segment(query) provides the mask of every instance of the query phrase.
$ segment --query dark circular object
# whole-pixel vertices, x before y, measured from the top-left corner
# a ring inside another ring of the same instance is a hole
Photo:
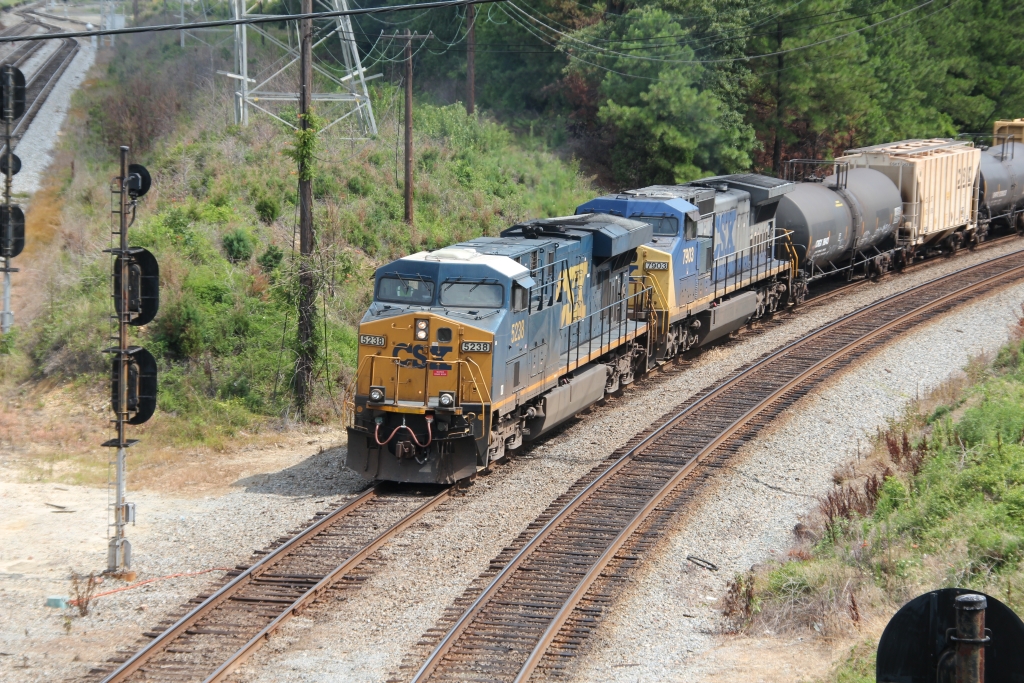
[[[985,647],[985,664],[986,680],[1010,683],[1024,683],[1024,622],[1008,607],[993,597],[965,589],[949,588],[927,593],[911,600],[894,615],[884,630],[878,645],[876,665],[876,679],[878,683],[936,683],[939,660],[953,645],[946,640],[947,629],[956,629],[956,600],[961,600],[961,609],[977,610],[986,608],[985,625],[991,632],[991,641]]]
[[[18,256],[23,251],[25,240],[25,217],[21,208],[16,205],[10,206],[9,212],[7,206],[0,204],[0,256],[11,258]]]
[[[20,159],[15,153],[11,155],[12,162],[11,175],[15,175],[19,173],[22,167],[22,163]],[[5,175],[7,174],[7,154],[0,154],[0,174]]]
[[[128,177],[126,180],[126,185],[129,196],[135,198],[143,196],[147,193],[151,186],[151,177],[147,169],[140,164],[130,164],[128,167]]]

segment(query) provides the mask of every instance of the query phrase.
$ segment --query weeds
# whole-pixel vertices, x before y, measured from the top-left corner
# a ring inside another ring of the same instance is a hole
[[[88,615],[91,601],[95,594],[98,584],[96,575],[92,572],[86,577],[81,576],[76,572],[72,570],[71,575],[71,595],[73,596],[70,604],[76,608],[80,617],[84,617]]]
[[[379,116],[379,136],[353,145],[339,125],[316,138],[300,138],[268,117],[254,116],[249,128],[226,127],[232,94],[217,83],[220,54],[178,50],[171,39],[156,36],[122,41],[103,75],[77,94],[56,166],[76,169],[55,188],[54,233],[40,271],[55,274],[29,290],[39,297],[18,327],[31,332],[0,339],[0,375],[9,387],[46,377],[75,380],[80,387],[98,387],[106,381],[106,360],[100,351],[109,332],[109,260],[101,253],[109,234],[106,187],[114,165],[113,144],[131,144],[133,159],[150,167],[155,181],[130,232],[133,245],[149,248],[160,261],[161,310],[152,324],[133,330],[131,343],[143,345],[157,357],[160,368],[159,419],[174,444],[224,448],[241,429],[253,430],[289,412],[296,345],[296,267],[291,220],[297,208],[295,155],[311,170],[316,160],[314,218],[317,235],[316,266],[323,320],[318,324],[315,409],[307,417],[319,422],[336,422],[345,399],[337,388],[347,386],[356,360],[356,327],[372,296],[369,277],[381,263],[417,250],[492,234],[529,215],[567,214],[594,193],[574,162],[565,163],[533,141],[521,145],[507,128],[483,116],[470,117],[458,106],[417,105],[417,151],[421,162],[415,192],[417,224],[413,230],[404,223],[394,150],[402,131],[393,113]],[[392,112],[397,89],[378,85],[370,95],[381,112]],[[145,101],[154,107],[142,116],[134,103]]]
[[[755,632],[805,631],[827,639],[850,634],[875,617],[888,614],[912,596],[942,586],[965,587],[994,594],[1018,612],[1024,608],[1024,388],[1024,365],[1018,361],[1024,346],[1024,324],[1013,327],[1010,341],[992,360],[971,362],[967,374],[954,378],[917,403],[916,408],[878,433],[871,453],[837,472],[835,486],[820,498],[814,514],[794,530],[798,540],[787,561],[762,567],[734,581],[722,609],[733,626]],[[837,671],[835,681],[868,681],[868,658],[858,651]]]

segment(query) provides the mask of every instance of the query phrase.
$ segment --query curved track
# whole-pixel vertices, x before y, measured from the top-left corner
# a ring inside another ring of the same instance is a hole
[[[378,549],[446,499],[451,491],[447,489],[424,502],[421,496],[386,493],[381,487],[369,489],[341,507],[319,516],[308,528],[288,539],[251,566],[238,568],[231,580],[162,632],[147,633],[154,639],[102,679],[106,683],[125,681],[219,681],[263,644],[280,625],[309,605],[331,587],[349,576]]]
[[[915,325],[1004,284],[1024,279],[1024,251],[1019,251],[937,279],[878,302],[823,327],[742,369],[723,383],[683,404],[676,412],[633,440],[587,477],[580,480],[519,538],[521,542],[494,560],[490,571],[456,605],[443,627],[426,634],[434,648],[413,675],[413,681],[520,681],[555,678],[564,670],[618,590],[618,584],[643,553],[658,540],[675,514],[730,456],[802,396],[860,358]]]
[[[25,113],[15,121],[12,130],[12,137],[18,141],[25,134],[49,95],[79,50],[79,42],[74,39],[62,39],[57,49],[31,74],[26,74],[26,106]],[[44,45],[43,41],[33,41],[19,46],[7,56],[0,59],[0,64],[11,64],[20,67]],[[0,35],[19,35],[34,26],[39,26],[49,33],[60,31],[59,27],[31,18],[21,13],[25,21],[2,31]],[[6,149],[6,145],[0,143],[0,154]],[[17,149],[17,142],[12,145]]]

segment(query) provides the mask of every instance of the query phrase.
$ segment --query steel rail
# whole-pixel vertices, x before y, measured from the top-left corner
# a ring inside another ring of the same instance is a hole
[[[212,594],[194,609],[176,622],[103,679],[101,683],[116,683],[124,680],[133,673],[155,654],[168,646],[177,637],[220,604],[227,600],[241,588],[268,570],[294,548],[302,544],[342,518],[380,495],[379,489],[375,487],[368,489],[354,499],[308,527],[301,533],[295,536],[273,552],[268,554]]]
[[[909,290],[886,297],[869,306],[842,317],[787,345],[778,351],[759,361],[705,394],[670,418],[622,456],[582,490],[538,530],[534,536],[502,569],[453,625],[434,649],[412,679],[414,683],[426,680],[473,620],[501,587],[554,530],[562,522],[601,486],[630,461],[645,451],[660,437],[691,413],[725,392],[766,364],[820,337],[828,331],[878,310],[881,306],[952,278],[960,277],[972,270],[993,265],[1003,260],[1018,256],[1022,253],[1018,251],[934,279]],[[1010,273],[1024,270],[1024,266],[1019,266],[967,287],[956,290],[951,296],[957,296],[997,279],[1007,277]],[[929,309],[949,300],[948,295],[926,305]],[[760,403],[761,409],[779,397],[777,391],[771,400]],[[741,425],[738,420],[728,431],[733,432]],[[728,436],[721,436],[715,440],[716,446]],[[686,476],[677,475],[674,486]],[[695,457],[691,462],[694,467],[700,461]],[[903,321],[914,312],[897,318]],[[705,455],[712,450],[707,448],[700,452]],[[835,361],[835,353],[828,357]],[[749,422],[751,415],[741,422]],[[611,551],[608,560],[615,555]],[[693,469],[688,465],[687,473]],[[891,330],[891,323],[885,326]]]
[[[396,535],[408,527],[449,497],[451,488],[447,488],[388,529],[333,570],[306,593],[290,605],[277,617],[252,638],[209,676],[204,679],[204,683],[211,683],[222,680],[269,639],[271,633],[306,606]]]
[[[80,47],[77,41],[69,39],[49,57],[34,75],[26,89],[34,89],[39,78],[46,78],[38,92],[26,109],[25,114],[21,117],[12,133],[12,137],[19,137],[23,136],[56,85],[78,52]],[[51,70],[48,75],[47,70]]]
[[[654,510],[703,459],[770,405],[826,366],[907,321],[964,295],[1024,271],[1024,264],[959,289],[922,305],[852,341],[814,364],[768,396],[735,421],[710,443],[702,449],[675,475],[662,488],[633,518],[586,574],[557,613],[515,678],[515,683],[526,683],[561,629],[593,583],[635,531]],[[792,348],[788,346],[768,358],[789,352]]]

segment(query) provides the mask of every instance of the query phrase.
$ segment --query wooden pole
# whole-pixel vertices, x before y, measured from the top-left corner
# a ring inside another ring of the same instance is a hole
[[[300,408],[305,409],[311,397],[314,356],[315,296],[311,255],[314,248],[312,185],[307,166],[312,161],[300,158],[298,172],[299,176],[300,230],[300,291],[298,332],[300,347],[296,370],[296,398]],[[306,131],[309,127],[308,117],[311,106],[312,74],[312,19],[302,19],[300,23],[300,96],[299,100],[300,128]],[[312,0],[301,0],[301,13],[307,14],[312,12]]]
[[[406,40],[405,53],[406,58],[405,91],[405,183],[404,191],[405,199],[405,222],[412,226],[414,220],[413,195],[413,143],[412,139],[413,123],[413,109],[412,86],[413,73],[412,56],[412,33],[407,29],[405,33]]]
[[[471,115],[475,112],[475,6],[470,4],[467,8],[468,36],[467,37],[467,101],[466,105],[468,114]]]

